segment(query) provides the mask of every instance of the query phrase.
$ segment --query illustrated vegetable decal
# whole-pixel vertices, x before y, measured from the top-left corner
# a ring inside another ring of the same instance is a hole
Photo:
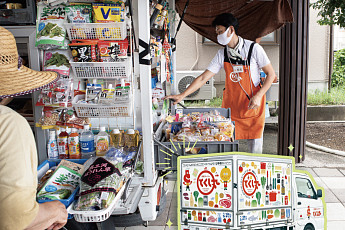
[[[193,194],[195,198],[195,202],[198,202],[197,197],[198,199],[199,192],[198,191],[194,191]]]
[[[69,67],[70,65],[68,59],[65,55],[57,53],[54,53],[49,60],[46,61],[45,66],[46,67],[54,65],[58,67],[62,66],[63,65]]]
[[[264,188],[266,183],[266,179],[263,175],[263,177],[261,177],[261,184],[262,188]]]
[[[259,205],[260,205],[261,193],[259,192],[257,192],[256,195],[257,200]]]

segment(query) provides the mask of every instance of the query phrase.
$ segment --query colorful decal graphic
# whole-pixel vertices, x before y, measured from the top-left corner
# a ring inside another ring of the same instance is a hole
[[[209,211],[197,210],[186,210],[186,211],[182,213],[182,222],[186,221],[191,222],[197,223],[200,222],[204,222],[216,224],[224,224],[228,223],[231,224],[233,220],[232,219],[232,213],[228,212]]]
[[[255,172],[253,171],[247,170],[244,174],[242,178],[242,190],[245,195],[250,198],[254,195],[257,190],[259,185],[260,185],[258,179],[256,178],[258,178]]]
[[[189,170],[187,170],[186,169],[185,174],[183,178],[183,184],[186,185],[186,191],[190,191],[189,185],[192,183],[190,179],[190,177]]]
[[[264,210],[250,211],[244,212],[244,214],[239,216],[239,223],[242,225],[249,225],[254,224],[261,223],[264,221],[273,221],[282,220],[292,217],[290,216],[291,210],[292,209],[288,209],[282,208],[284,209],[272,209]]]
[[[248,161],[238,160],[238,174],[239,188],[238,192],[239,198],[239,210],[259,209],[265,208],[269,209],[280,208],[287,208],[287,206],[291,206],[291,174],[292,176],[291,164],[272,162]]]
[[[191,208],[218,209],[225,209],[232,210],[232,193],[233,187],[231,182],[232,180],[232,163],[231,159],[226,161],[200,162],[182,163],[183,172],[180,176],[182,182],[181,207],[189,209]]]
[[[224,190],[227,190],[227,183],[231,181],[231,170],[226,166],[221,170],[220,175],[222,184],[223,182],[224,184]]]

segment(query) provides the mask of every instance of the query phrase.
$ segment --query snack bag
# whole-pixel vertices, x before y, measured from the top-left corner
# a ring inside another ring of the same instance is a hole
[[[91,158],[84,166],[85,170],[81,178],[80,191],[79,197],[74,209],[80,211],[92,211],[105,209],[112,205],[114,199],[126,180],[128,179],[129,173],[129,169],[123,169],[121,163],[111,161],[108,157],[99,157],[97,158]]]
[[[120,58],[124,58],[127,57],[128,44],[128,40],[126,38],[125,40],[119,41],[99,41],[98,44],[99,54],[101,63],[102,62],[112,62],[119,61]]]
[[[97,61],[97,57],[96,46],[94,43],[86,42],[84,43],[75,43],[69,44],[74,62],[95,62]]]
[[[92,14],[92,9],[91,5],[70,5],[72,6],[67,6],[65,9],[67,17],[69,23],[92,23],[91,12]]]
[[[93,6],[94,18],[94,22],[97,23],[119,22],[121,21],[121,5],[117,4],[101,3],[93,3],[92,6]]]
[[[46,50],[58,48],[64,46],[66,31],[64,27],[65,19],[65,6],[62,5],[58,6],[49,6],[42,3],[38,3],[37,20],[38,22],[36,26],[36,47]]]
[[[71,58],[70,52],[66,50],[57,50],[53,51],[46,51],[44,52],[43,63],[43,70],[46,71],[53,71],[59,73],[60,75],[69,76],[70,70],[70,66],[69,61]]]

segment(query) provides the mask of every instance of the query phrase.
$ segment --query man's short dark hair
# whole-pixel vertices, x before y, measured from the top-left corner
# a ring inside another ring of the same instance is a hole
[[[238,20],[230,13],[224,13],[217,16],[216,17],[213,21],[212,24],[213,27],[215,27],[219,25],[224,26],[226,28],[233,26],[235,30],[235,33],[238,34],[238,30],[239,26]]]

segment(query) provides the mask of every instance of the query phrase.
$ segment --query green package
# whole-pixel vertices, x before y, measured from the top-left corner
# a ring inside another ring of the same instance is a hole
[[[67,17],[69,23],[92,23],[92,9],[91,5],[73,5],[71,6],[67,6],[65,9],[65,10]]]

